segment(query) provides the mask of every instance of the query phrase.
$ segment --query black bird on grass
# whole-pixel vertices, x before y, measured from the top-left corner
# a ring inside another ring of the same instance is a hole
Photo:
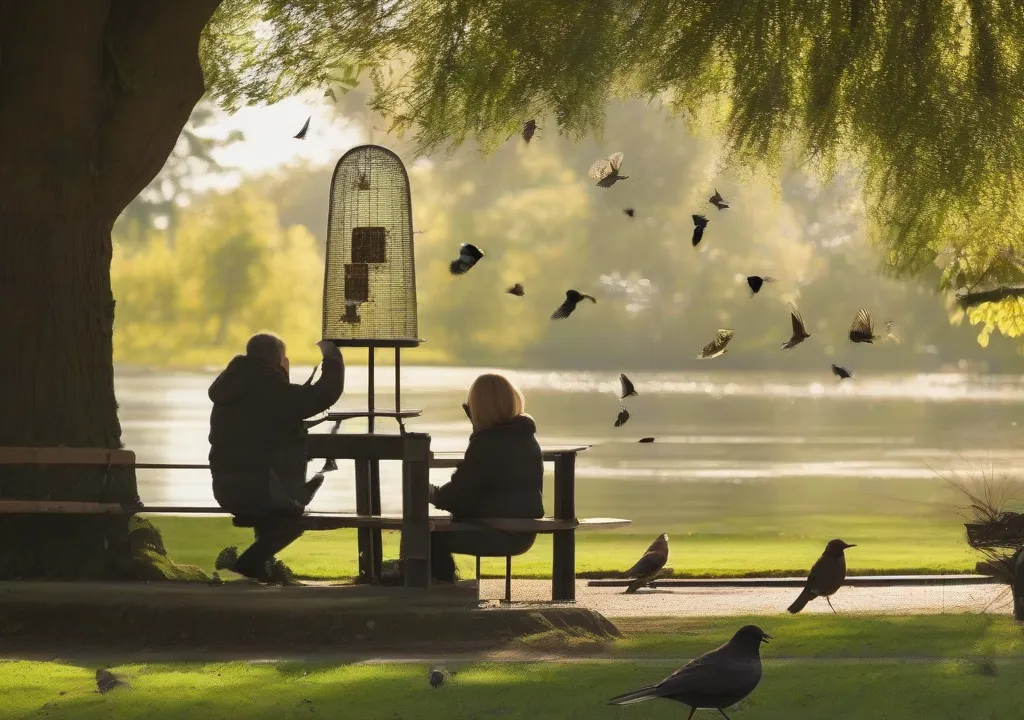
[[[628,179],[629,176],[623,176],[618,174],[624,157],[622,152],[616,152],[595,162],[590,168],[588,172],[589,177],[598,181],[596,185],[600,187],[610,187],[620,180]]]
[[[694,229],[692,239],[692,244],[694,248],[700,243],[705,229],[709,221],[707,219],[705,215],[695,214],[692,217],[694,224]]]
[[[620,386],[621,388],[620,399],[624,399],[631,396],[637,396],[638,394],[635,390],[633,383],[628,378],[625,374],[620,374]]]
[[[550,318],[554,320],[568,318],[582,300],[587,299],[596,304],[597,300],[593,297],[589,295],[581,293],[573,289],[565,291],[566,299],[554,312]]]
[[[630,416],[628,410],[624,407],[620,406],[620,411],[614,424],[615,427],[619,427],[625,424],[628,420]]]
[[[525,295],[525,291],[523,285],[519,283],[516,283],[505,292],[511,294],[518,297],[522,297]]]
[[[439,666],[432,669],[429,675],[429,683],[432,688],[437,689],[451,678],[451,674],[443,666]]]
[[[631,207],[623,209],[623,213],[626,215],[630,218],[634,218],[635,214],[635,209]]]
[[[625,576],[634,579],[626,588],[625,593],[629,594],[634,593],[653,579],[664,567],[667,561],[669,552],[668,535],[663,533],[651,544],[636,564],[626,571]]]
[[[836,612],[828,598],[840,588],[845,580],[846,572],[846,563],[844,550],[857,545],[849,544],[840,539],[833,539],[828,542],[824,552],[813,565],[807,579],[804,589],[787,610],[792,614],[798,613],[806,606],[808,602],[816,597],[823,596],[835,614]]]
[[[95,674],[96,682],[99,693],[104,694],[120,686],[127,686],[125,682],[107,670],[103,669],[98,669]]]
[[[730,329],[719,329],[715,339],[703,348],[701,354],[697,356],[697,359],[711,359],[722,355],[727,352],[726,347],[734,335],[734,331]]]
[[[720,210],[725,209],[731,207],[724,202],[722,197],[720,193],[715,189],[714,195],[709,198],[709,202],[714,205]]]
[[[529,144],[535,133],[539,129],[536,124],[535,120],[531,119],[526,121],[524,123],[521,135],[525,143]]]
[[[746,281],[751,291],[751,297],[760,291],[764,283],[772,283],[777,282],[775,278],[768,276],[758,276],[747,276]]]
[[[870,314],[866,309],[862,308],[857,313],[851,325],[849,333],[849,338],[852,342],[873,344],[875,340],[881,339],[881,337],[873,334],[873,321]],[[895,321],[890,320],[885,322],[886,332],[886,338],[899,344],[900,340],[892,331],[896,324]]]
[[[760,645],[769,641],[771,637],[756,625],[746,625],[737,631],[727,643],[693,660],[658,683],[615,697],[607,702],[611,705],[628,705],[659,698],[677,701],[692,708],[686,720],[691,720],[697,709],[717,709],[726,719],[730,720],[724,710],[749,696],[758,685],[762,676]]]
[[[851,378],[853,374],[845,367],[833,364],[831,366],[832,373],[841,379]]]
[[[806,330],[802,316],[793,304],[789,302],[792,326],[792,335],[790,339],[782,344],[782,349],[791,349],[811,336]]]
[[[654,437],[644,437],[639,440],[638,443],[652,443],[656,440],[655,439]]]
[[[310,125],[311,120],[311,116],[307,118],[307,119],[302,127],[299,132],[295,135],[293,139],[305,139],[307,133]]]
[[[474,267],[478,260],[484,257],[484,253],[472,244],[465,243],[460,246],[458,259],[451,262],[450,267],[451,274],[456,275],[464,274]]]

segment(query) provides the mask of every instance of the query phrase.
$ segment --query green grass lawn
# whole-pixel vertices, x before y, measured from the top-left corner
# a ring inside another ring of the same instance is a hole
[[[271,662],[115,664],[111,669],[132,685],[100,696],[94,685],[95,663],[10,662],[0,665],[0,693],[4,717],[88,720],[103,718],[207,718],[211,720],[238,717],[278,719],[320,717],[392,720],[471,718],[617,720],[685,717],[682,706],[658,700],[636,707],[614,708],[603,703],[611,695],[661,679],[694,654],[711,648],[744,622],[755,621],[776,637],[764,650],[764,679],[752,696],[729,713],[734,718],[865,718],[951,720],[993,720],[1019,716],[1019,679],[1024,671],[1024,631],[1006,618],[953,616],[896,618],[842,617],[654,619],[650,631],[624,625],[625,636],[613,651],[631,659],[582,660],[578,662],[473,662],[448,664],[456,673],[450,684],[434,692],[427,684],[428,663]],[[697,718],[721,717],[705,710]]]
[[[735,524],[723,521],[718,532],[670,533],[670,567],[675,575],[706,577],[802,574],[807,571],[830,538],[836,535],[859,546],[847,551],[849,574],[972,572],[979,557],[968,548],[960,525],[919,520],[908,522],[889,516],[816,518],[817,536],[745,531]],[[216,553],[227,544],[244,545],[251,541],[251,531],[233,527],[227,518],[182,518],[160,517],[154,519],[163,534],[170,555],[178,562],[197,565],[211,572]],[[321,579],[356,576],[356,531],[309,532],[280,556],[301,576]],[[576,535],[577,573],[583,576],[610,576],[629,568],[658,534],[627,532],[581,532]],[[550,578],[551,560],[551,536],[540,536],[531,552],[513,560],[513,574],[520,578]],[[384,558],[397,558],[399,533],[384,533]],[[504,569],[503,559],[485,559],[482,564],[484,575],[498,576]],[[473,577],[474,560],[460,555],[459,564],[463,577]]]

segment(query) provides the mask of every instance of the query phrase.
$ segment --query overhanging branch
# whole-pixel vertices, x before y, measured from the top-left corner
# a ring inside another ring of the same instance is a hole
[[[107,102],[99,130],[99,165],[105,197],[111,211],[118,213],[155,177],[171,152],[194,106],[203,95],[204,85],[198,54],[200,35],[222,0],[115,0],[109,17],[105,47],[107,56]]]
[[[1013,298],[1024,298],[1024,287],[1002,287],[986,291],[958,293],[956,297],[958,304],[963,310],[986,303],[998,302]]]

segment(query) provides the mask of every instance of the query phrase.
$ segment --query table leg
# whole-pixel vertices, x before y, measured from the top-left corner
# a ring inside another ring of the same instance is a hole
[[[575,531],[570,529],[553,532],[552,600],[556,602],[575,602]],[[554,484],[555,506],[554,515],[557,519],[572,520],[576,517],[574,492],[575,478],[575,453],[566,453],[556,456],[554,464]]]
[[[371,529],[361,527],[357,532],[358,561],[359,573],[358,580],[362,582],[371,581],[374,577],[374,543]],[[360,515],[370,515],[372,510],[370,474],[370,462],[365,460],[355,460],[356,506],[356,512]]]
[[[380,461],[372,458],[369,462],[369,477],[370,511],[372,515],[381,515],[380,467]],[[371,566],[374,580],[379,580],[382,572],[382,532],[379,528],[370,529],[371,561]]]
[[[402,543],[404,558],[403,566],[406,586],[425,589],[429,587],[430,579],[430,534],[429,511],[429,461],[403,461],[403,518]]]

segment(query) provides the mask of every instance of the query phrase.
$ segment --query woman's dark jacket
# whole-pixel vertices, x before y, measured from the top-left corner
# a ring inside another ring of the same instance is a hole
[[[211,384],[208,395],[213,402],[210,423],[210,462],[214,494],[220,506],[236,514],[284,511],[301,513],[309,497],[303,497],[307,460],[306,453],[307,432],[303,420],[326,410],[336,403],[342,393],[344,382],[344,361],[324,359],[318,381],[308,385],[291,384],[283,368],[257,358],[239,354]]]
[[[529,416],[521,415],[506,424],[473,433],[462,461],[453,474],[450,481],[435,490],[434,505],[458,518],[543,518],[543,481],[544,469],[541,450],[535,436],[537,426]]]

